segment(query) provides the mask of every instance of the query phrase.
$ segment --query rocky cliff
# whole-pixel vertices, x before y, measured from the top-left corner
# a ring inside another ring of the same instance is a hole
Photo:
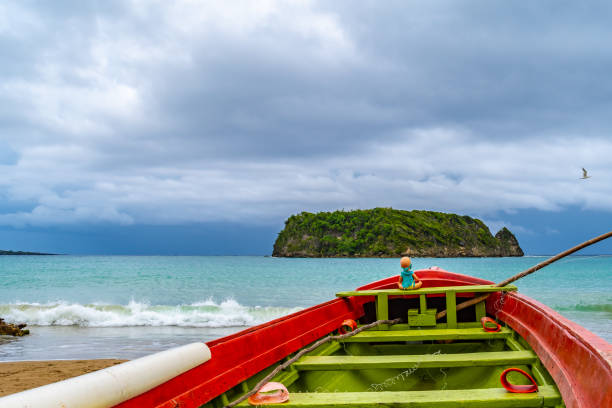
[[[315,214],[306,212],[291,216],[285,223],[284,229],[280,232],[274,245],[273,256],[288,257],[396,257],[404,255],[419,257],[485,257],[522,256],[523,252],[515,236],[504,226],[494,237],[486,225],[480,220],[467,216],[420,210],[406,211],[387,208],[377,208],[368,210],[324,212]]]

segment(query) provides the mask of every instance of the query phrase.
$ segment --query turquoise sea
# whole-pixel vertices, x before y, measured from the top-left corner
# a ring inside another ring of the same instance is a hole
[[[399,259],[292,259],[267,257],[129,256],[1,256],[0,261],[0,316],[9,321],[27,323],[32,334],[22,338],[0,336],[0,361],[60,359],[119,358],[129,359],[193,341],[208,341],[333,298],[336,292],[355,288],[369,282],[400,273]],[[612,256],[571,256],[516,282],[519,291],[540,301],[612,343]],[[542,261],[547,257],[524,257],[520,258],[414,258],[415,269],[433,266],[498,282]]]

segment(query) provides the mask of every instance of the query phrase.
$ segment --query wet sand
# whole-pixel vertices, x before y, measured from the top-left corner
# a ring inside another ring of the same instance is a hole
[[[97,359],[93,360],[65,360],[43,361],[0,362],[0,396],[11,394],[77,376],[122,363],[127,360],[109,359]]]

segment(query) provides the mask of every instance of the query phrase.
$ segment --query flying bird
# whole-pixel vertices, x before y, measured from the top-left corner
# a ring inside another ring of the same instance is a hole
[[[584,168],[582,168],[583,176],[579,179],[587,179],[592,177],[587,174],[587,170]]]

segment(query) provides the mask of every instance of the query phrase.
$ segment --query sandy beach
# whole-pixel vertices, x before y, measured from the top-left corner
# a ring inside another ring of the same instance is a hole
[[[0,362],[0,396],[3,396],[48,384],[102,369],[108,367],[124,362],[126,360],[112,359],[96,359],[92,360],[62,360],[42,361]]]

